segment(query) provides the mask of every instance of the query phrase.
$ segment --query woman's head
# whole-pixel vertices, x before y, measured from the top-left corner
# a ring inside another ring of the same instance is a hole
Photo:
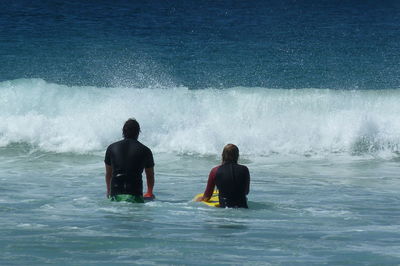
[[[233,144],[226,144],[224,148],[222,154],[222,162],[225,163],[231,163],[229,162],[237,163],[239,156],[239,150],[237,146]]]
[[[129,138],[134,139],[138,139],[138,138],[140,131],[140,126],[138,122],[134,119],[130,118],[125,123],[122,130],[123,132],[123,136],[125,139]]]

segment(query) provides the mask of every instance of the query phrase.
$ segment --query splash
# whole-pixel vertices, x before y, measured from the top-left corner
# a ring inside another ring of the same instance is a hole
[[[127,118],[134,117],[141,123],[142,129],[140,140],[150,146],[154,151],[191,154],[219,154],[225,143],[236,143],[240,148],[242,153],[264,156],[279,154],[318,155],[329,154],[358,154],[382,152],[399,153],[400,137],[400,90],[370,91],[324,90],[312,89],[292,90],[238,87],[224,90],[209,89],[199,90],[190,90],[184,87],[154,88],[132,88],[128,87],[108,88],[69,86],[48,83],[40,79],[22,79],[0,83],[0,146],[4,147],[13,143],[26,143],[46,151],[83,153],[102,150],[110,143],[120,138],[122,125]]]

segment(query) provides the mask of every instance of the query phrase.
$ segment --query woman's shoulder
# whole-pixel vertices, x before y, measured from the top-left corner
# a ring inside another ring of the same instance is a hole
[[[221,165],[216,165],[218,166],[213,167],[210,172],[215,172],[219,169]]]
[[[246,169],[248,172],[248,167],[244,165],[240,164],[237,164],[237,166],[243,169]]]

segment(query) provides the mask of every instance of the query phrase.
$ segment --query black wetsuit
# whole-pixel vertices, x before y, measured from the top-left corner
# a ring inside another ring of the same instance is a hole
[[[249,192],[250,176],[248,168],[246,166],[235,163],[225,163],[218,167],[216,172],[215,183],[219,191],[219,197],[220,207],[241,208],[248,208],[247,201],[247,197],[246,197]]]
[[[143,194],[143,188],[142,173],[145,168],[150,168],[154,167],[154,162],[152,153],[150,149],[135,139],[124,139],[110,145],[107,149],[104,162],[112,167],[111,192],[111,196],[122,194],[128,194],[142,196]]]

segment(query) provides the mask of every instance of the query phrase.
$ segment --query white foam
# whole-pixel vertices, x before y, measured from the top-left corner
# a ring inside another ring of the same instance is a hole
[[[189,90],[185,88],[152,89],[122,88],[71,87],[48,83],[39,79],[7,81],[0,83],[0,146],[6,146],[15,142],[25,142],[47,151],[84,153],[103,150],[110,143],[120,138],[122,124],[128,117],[136,117],[142,126],[141,140],[157,152],[163,152],[207,154],[220,154],[223,145],[230,142],[238,145],[244,154],[270,155],[275,153],[308,155],[334,153],[366,153],[381,152],[398,153],[400,142],[400,90],[372,91],[347,91],[310,89],[296,90],[285,90],[258,88],[234,88],[223,90],[208,89],[204,90]]]

